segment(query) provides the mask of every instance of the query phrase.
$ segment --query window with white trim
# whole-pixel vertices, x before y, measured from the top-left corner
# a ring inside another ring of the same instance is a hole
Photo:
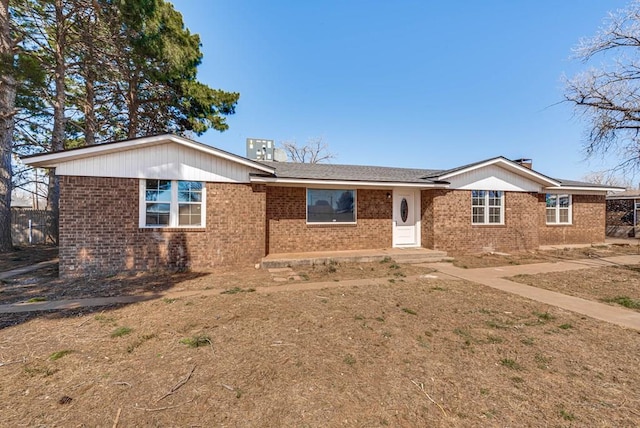
[[[206,212],[205,207],[205,187],[204,182],[148,179],[140,181],[140,216],[139,223],[140,227],[205,227]]]
[[[572,218],[572,199],[570,194],[546,194],[546,224],[571,224]]]
[[[472,190],[472,224],[504,224],[504,194],[502,191],[484,190]]]
[[[307,223],[356,223],[356,189],[307,189]]]

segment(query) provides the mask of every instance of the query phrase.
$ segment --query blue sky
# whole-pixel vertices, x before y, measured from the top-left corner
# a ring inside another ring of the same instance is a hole
[[[569,105],[561,103],[563,91],[562,75],[573,75],[587,66],[571,58],[571,50],[581,38],[594,35],[608,12],[628,5],[628,1],[576,0],[391,1],[337,0],[316,1],[182,0],[172,2],[183,15],[186,27],[201,36],[204,59],[197,77],[213,87],[241,93],[236,114],[228,118],[229,130],[223,133],[209,131],[197,140],[243,156],[247,137],[303,142],[320,136],[338,156],[332,163],[338,163],[425,168],[449,168],[500,155],[510,158],[532,158],[536,170],[557,178],[581,179],[586,173],[604,168],[609,163],[598,158],[586,161],[581,150],[587,124],[574,114]]]

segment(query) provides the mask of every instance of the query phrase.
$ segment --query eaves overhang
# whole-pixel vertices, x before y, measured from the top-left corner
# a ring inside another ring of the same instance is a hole
[[[611,192],[611,191],[616,192],[624,191],[624,188],[620,188],[604,186],[601,187],[597,186],[574,186],[568,185],[570,186],[551,186],[545,187],[545,190],[550,191],[568,191],[591,192],[596,192],[600,193]]]
[[[95,145],[50,153],[31,155],[20,157],[25,164],[35,167],[48,168],[54,168],[61,163],[76,160],[84,159],[107,154],[170,143],[174,143],[217,157],[224,159],[270,174],[275,174],[275,169],[263,164],[186,138],[171,134],[164,134],[162,135],[143,137],[133,139]]]
[[[269,186],[311,187],[312,186],[332,186],[365,188],[386,188],[401,187],[422,189],[437,188],[448,188],[450,183],[442,182],[437,183],[431,182],[420,183],[412,182],[386,181],[370,181],[348,180],[322,179],[307,179],[270,177],[258,175],[252,175],[250,178],[251,183],[265,184]]]
[[[543,186],[561,186],[560,182],[554,179],[502,157],[497,157],[473,164],[466,167],[462,167],[431,178],[437,180],[448,180],[456,176],[489,166],[496,165],[506,170],[525,177]]]

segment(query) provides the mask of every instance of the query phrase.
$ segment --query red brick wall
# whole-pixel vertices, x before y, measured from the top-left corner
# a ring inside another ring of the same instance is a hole
[[[115,272],[170,268],[205,268],[223,264],[227,265],[257,263],[265,253],[265,229],[264,214],[266,202],[264,189],[252,189],[251,185],[220,183],[207,183],[206,229],[142,229],[138,228],[139,210],[139,179],[61,176],[60,181],[60,276],[101,275]]]
[[[428,190],[422,192],[422,217],[423,221],[422,242],[425,247],[447,251],[451,253],[478,252],[487,250],[498,251],[521,251],[538,247],[538,230],[537,195],[529,193],[505,192],[505,220],[504,225],[471,225],[471,191],[463,190]]]
[[[593,243],[604,242],[605,230],[605,197],[594,195],[573,195],[573,225],[546,226],[545,194],[513,192],[505,192],[505,225],[471,225],[471,191],[425,190],[422,194],[422,242],[425,247],[447,251],[451,253],[478,252],[488,250],[509,252],[536,249],[539,245]]]
[[[353,225],[306,225],[306,189],[297,187],[267,187],[267,243],[268,253],[276,253],[387,248],[392,247],[392,201],[386,197],[388,190],[357,189],[357,224]]]
[[[545,208],[545,194],[539,194],[540,218],[540,245],[578,244],[601,243],[605,241],[606,204],[605,195],[572,195],[572,225],[546,225]]]

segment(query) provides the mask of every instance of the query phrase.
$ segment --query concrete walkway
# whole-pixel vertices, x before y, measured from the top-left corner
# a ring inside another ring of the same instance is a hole
[[[539,263],[535,264],[474,269],[466,269],[458,268],[448,263],[439,263],[428,265],[447,275],[477,283],[574,312],[631,329],[640,330],[640,313],[621,307],[606,304],[514,282],[503,278],[520,274],[537,274],[551,272],[559,272],[616,265],[635,264],[640,263],[640,255],[628,255],[598,259],[591,259],[575,260],[553,263]]]
[[[14,269],[8,271],[0,272],[0,280],[4,280],[12,277],[37,270],[46,267],[58,264],[59,261],[57,257],[55,259],[44,261],[30,265]]]
[[[484,285],[540,302],[565,309],[597,319],[640,331],[640,313],[620,307],[588,300],[522,284],[504,279],[506,277],[522,274],[534,274],[567,271],[617,265],[640,264],[640,255],[628,255],[598,259],[569,260],[555,263],[542,263],[474,269],[457,268],[450,263],[428,263],[423,266],[437,269],[441,275],[465,280]],[[0,305],[0,313],[12,313],[53,310],[75,309],[85,307],[106,306],[116,304],[128,304],[162,298],[181,298],[195,296],[219,295],[224,289],[199,290],[159,293],[149,293],[133,296],[105,297]],[[363,286],[374,284],[389,284],[386,278],[322,282],[285,284],[256,288],[256,292],[263,293],[300,290],[315,290],[340,287]],[[410,280],[420,279],[420,275],[404,278]]]

